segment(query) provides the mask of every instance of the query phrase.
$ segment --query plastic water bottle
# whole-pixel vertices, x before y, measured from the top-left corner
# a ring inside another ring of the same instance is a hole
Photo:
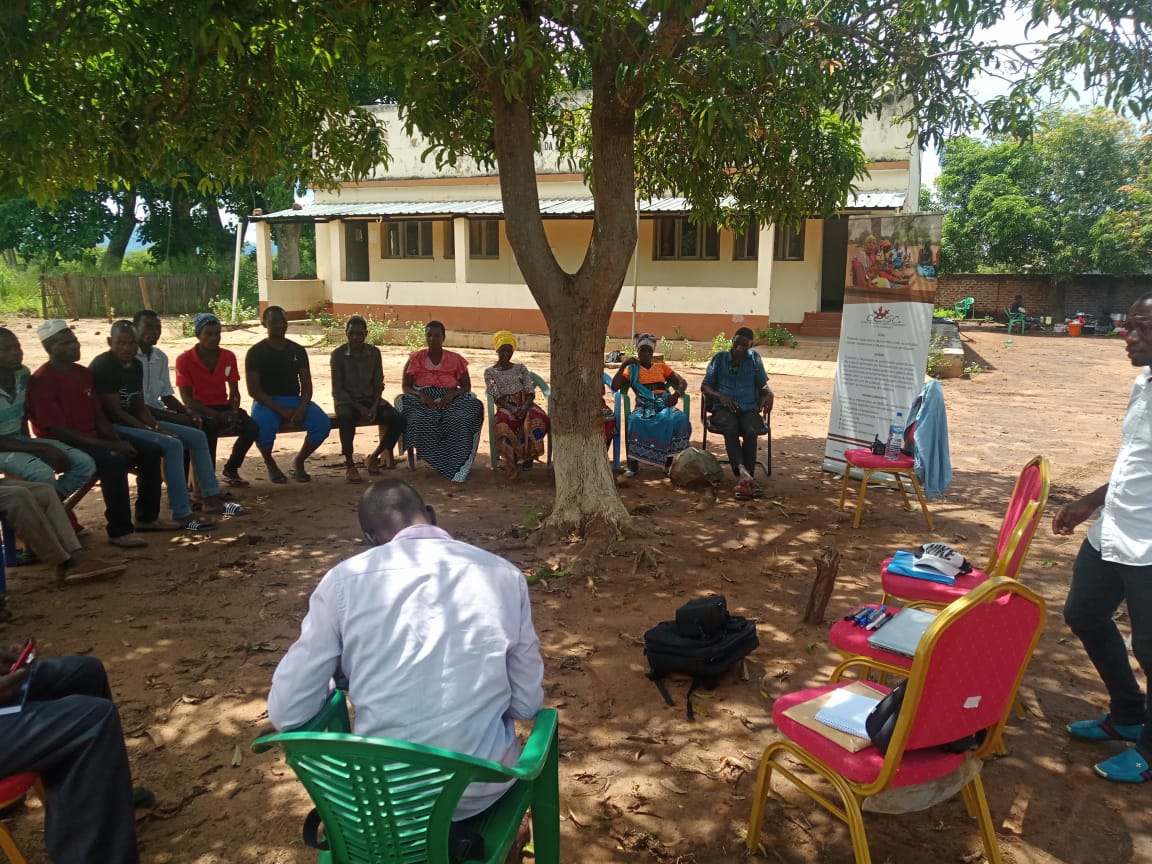
[[[885,454],[885,458],[891,461],[895,461],[900,458],[903,445],[903,438],[904,424],[902,412],[897,412],[895,420],[891,424],[886,446]]]

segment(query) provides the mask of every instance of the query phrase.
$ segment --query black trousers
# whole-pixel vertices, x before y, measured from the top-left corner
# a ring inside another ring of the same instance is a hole
[[[1139,744],[1147,753],[1152,753],[1152,694],[1141,689],[1131,665],[1128,649],[1113,617],[1122,602],[1126,604],[1133,637],[1133,653],[1144,674],[1146,683],[1152,680],[1152,566],[1125,565],[1103,560],[1100,552],[1084,540],[1074,564],[1072,581],[1063,611],[1065,622],[1080,640],[1106,688],[1110,698],[1109,716],[1112,723],[1122,725],[1144,725]]]
[[[139,864],[135,827],[131,774],[117,709],[112,700],[105,671],[99,660],[89,657],[66,657],[33,663],[26,705],[19,713],[0,716],[0,762],[5,774],[38,772],[46,790],[45,844],[53,864]]]
[[[162,451],[157,447],[138,441],[132,443],[138,454],[131,459],[104,447],[77,446],[95,460],[105,509],[106,529],[109,537],[118,537],[134,532],[128,477],[129,468],[135,467],[137,472],[137,498],[135,508],[136,521],[152,522],[157,520],[160,514],[162,470],[161,465]]]
[[[361,417],[361,411],[371,407],[373,400],[366,400],[357,404],[343,403],[336,406],[336,424],[339,430],[342,456],[349,457],[353,454],[353,444],[357,426]],[[383,450],[389,451],[394,448],[405,428],[406,418],[384,399],[377,406],[373,421],[383,428],[380,443]]]
[[[716,408],[707,420],[709,430],[722,435],[724,439],[729,460],[734,475],[739,476],[741,464],[749,473],[754,476],[757,459],[758,437],[767,433],[767,427],[759,411],[742,411],[738,414],[723,408]]]
[[[225,464],[224,470],[230,473],[237,473],[247,454],[255,442],[258,434],[258,428],[254,420],[243,410],[239,410],[236,429],[237,435],[229,458]],[[220,424],[214,418],[205,418],[202,428],[208,440],[209,450],[214,461],[216,460],[217,446],[220,434]],[[232,410],[230,405],[207,406],[217,412],[226,412]]]

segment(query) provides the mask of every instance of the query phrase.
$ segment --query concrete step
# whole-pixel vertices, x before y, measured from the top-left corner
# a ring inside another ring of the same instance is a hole
[[[838,337],[840,333],[842,314],[838,312],[806,312],[799,330],[799,335],[811,337],[817,336],[826,337]]]

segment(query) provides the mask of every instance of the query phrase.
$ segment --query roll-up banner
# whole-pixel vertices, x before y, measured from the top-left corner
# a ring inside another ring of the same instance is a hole
[[[847,449],[869,447],[877,436],[884,442],[897,412],[903,412],[905,421],[925,378],[936,292],[942,215],[936,213],[893,216],[866,216],[849,218],[845,296],[835,381],[823,469],[842,474],[845,464],[842,453]]]

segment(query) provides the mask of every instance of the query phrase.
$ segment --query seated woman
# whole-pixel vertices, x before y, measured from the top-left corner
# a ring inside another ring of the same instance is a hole
[[[626,430],[627,437],[628,468],[624,476],[631,477],[637,475],[640,461],[668,468],[673,457],[688,447],[691,431],[691,422],[684,412],[674,407],[687,386],[685,380],[665,363],[653,361],[656,337],[645,332],[634,337],[638,357],[626,357],[612,380],[612,389],[618,391],[631,386],[636,395],[636,406],[628,418]],[[669,385],[675,387],[678,392],[670,392]]]
[[[396,406],[405,416],[404,448],[415,448],[418,455],[436,471],[454,482],[465,482],[472,468],[484,420],[484,406],[472,393],[467,361],[460,355],[443,348],[446,331],[441,321],[430,321],[425,328],[426,348],[411,354],[403,374],[403,393]]]
[[[498,363],[486,369],[484,375],[487,392],[492,396],[496,406],[494,417],[496,446],[509,479],[515,479],[521,467],[528,468],[545,452],[544,437],[548,434],[550,423],[546,412],[534,403],[536,387],[525,366],[510,362],[517,346],[515,336],[509,331],[504,330],[493,334],[493,344],[498,356]]]
[[[755,335],[750,328],[742,327],[736,330],[729,350],[715,354],[708,366],[701,388],[709,412],[708,429],[723,436],[731,467],[736,478],[735,496],[739,501],[763,497],[763,492],[752,477],[757,463],[758,437],[770,432],[768,424],[774,400],[760,356],[751,346]]]

